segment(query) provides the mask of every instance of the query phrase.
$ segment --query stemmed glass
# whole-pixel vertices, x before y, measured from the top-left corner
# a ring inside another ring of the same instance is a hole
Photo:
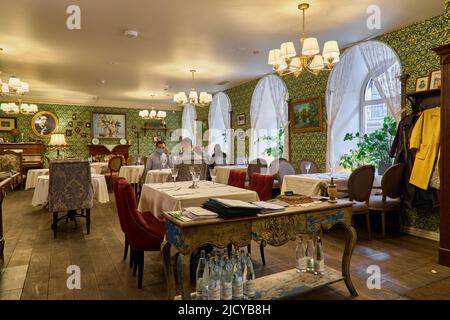
[[[176,186],[176,180],[178,175],[179,169],[180,168],[173,167],[175,168],[171,168],[171,175],[173,179],[174,183],[175,188]]]
[[[209,170],[210,174],[213,184],[215,184],[216,174],[216,170],[217,169],[213,168]]]
[[[311,162],[306,162],[305,164],[305,168],[307,172],[308,175],[309,173],[310,168],[311,170]]]
[[[193,188],[198,188],[198,183],[200,179],[200,172],[199,168],[192,166],[190,168],[190,172],[193,182]]]

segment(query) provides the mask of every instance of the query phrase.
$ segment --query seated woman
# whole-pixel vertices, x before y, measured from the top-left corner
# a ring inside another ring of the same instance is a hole
[[[214,168],[215,165],[225,165],[227,164],[226,159],[227,155],[222,150],[220,145],[218,144],[217,143],[214,147],[214,152],[212,155],[211,161],[210,168]]]

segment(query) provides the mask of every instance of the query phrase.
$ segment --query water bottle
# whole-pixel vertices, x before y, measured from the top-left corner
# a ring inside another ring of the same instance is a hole
[[[211,258],[209,253],[207,256],[207,257],[205,266],[202,279],[202,300],[208,300],[208,289],[210,273],[210,266]]]
[[[243,270],[241,262],[237,253],[235,259],[236,257],[236,263],[234,267],[232,286],[232,296],[233,300],[242,300],[243,298],[243,282],[244,284]]]
[[[306,268],[308,272],[314,272],[314,243],[312,237],[310,237],[307,243],[306,252]]]
[[[224,261],[224,265],[222,270],[221,281],[221,292],[220,296],[221,300],[231,300],[232,298],[232,284],[233,270],[233,266],[232,262],[227,258],[229,257],[225,257]]]
[[[202,292],[204,283],[203,282],[203,277],[206,265],[206,261],[205,252],[203,249],[200,254],[200,257],[198,265],[196,272],[196,289],[197,299],[200,300],[202,299]]]
[[[317,274],[323,275],[325,270],[324,265],[324,258],[322,242],[320,237],[318,237],[315,249],[314,260],[314,274],[319,275]]]
[[[211,300],[220,300],[220,292],[221,294],[220,283],[221,281],[220,276],[221,272],[219,264],[215,263],[216,264],[212,263],[210,265],[209,286],[208,284],[208,299]]]
[[[249,253],[248,252],[246,259],[246,274],[245,278],[246,280],[244,284],[244,297],[247,299],[254,299],[255,295],[255,274],[252,261],[251,262],[251,257]]]
[[[296,252],[295,250],[296,258],[296,271],[298,272],[302,272],[302,273],[307,271],[307,260],[305,244],[302,237],[300,236],[297,243]]]

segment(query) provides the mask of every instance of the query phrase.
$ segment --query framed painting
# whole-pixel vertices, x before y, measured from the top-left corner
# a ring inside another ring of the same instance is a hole
[[[246,123],[246,116],[243,112],[242,114],[237,115],[237,121],[238,125],[245,125]]]
[[[430,80],[429,76],[423,76],[425,77],[420,77],[416,79],[415,91],[418,92],[427,91],[429,88],[429,84]]]
[[[31,121],[31,127],[34,134],[38,136],[43,138],[47,137],[49,138],[51,134],[55,132],[59,124],[59,120],[57,116],[51,112],[47,111],[43,111],[36,113],[33,117]]]
[[[291,124],[292,130],[294,133],[315,132],[323,131],[323,113],[322,109],[321,96],[317,97],[306,99],[294,101],[289,104],[289,120]]]
[[[92,138],[117,139],[122,139],[126,138],[126,114],[106,113],[99,113],[93,112],[92,115],[91,127],[92,129]]]
[[[12,117],[0,117],[0,132],[8,132],[16,128],[17,126],[17,122],[16,118]]]
[[[437,71],[432,71],[430,75],[430,90],[439,89],[441,88],[441,70],[435,70]]]

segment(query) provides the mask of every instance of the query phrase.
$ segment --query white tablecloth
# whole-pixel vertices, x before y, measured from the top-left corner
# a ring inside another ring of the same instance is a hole
[[[149,170],[147,173],[145,181],[146,184],[151,183],[161,183],[165,182],[170,181],[171,177],[171,170],[169,169],[164,169],[160,170]]]
[[[306,174],[292,175],[284,176],[283,184],[282,185],[281,194],[287,191],[292,191],[296,194],[300,194],[310,196],[320,196],[322,192],[330,182],[330,173],[317,173],[315,174]],[[347,190],[347,186],[350,173],[339,172],[341,173],[334,173],[333,176],[334,181],[338,189],[343,190]],[[375,175],[373,187],[381,187],[381,180],[382,176]]]
[[[130,183],[139,183],[141,177],[144,171],[144,165],[128,165],[126,166],[122,166],[120,169],[119,173],[119,177],[123,177]]]
[[[45,205],[48,201],[49,183],[49,175],[38,176],[36,187],[34,191],[32,202],[33,206]],[[105,176],[97,174],[92,174],[91,178],[93,186],[94,194],[94,199],[101,203],[107,203],[109,200],[109,196]]]
[[[247,172],[247,166],[245,165],[237,165],[233,166],[215,166],[216,172],[216,178],[215,180],[217,183],[228,184],[228,180],[229,176],[231,170],[237,170]]]
[[[257,193],[253,191],[216,183],[216,185],[209,181],[199,181],[199,189],[190,189],[192,182],[189,181],[185,182],[172,182],[161,184],[144,184],[139,203],[139,210],[142,212],[152,212],[159,219],[163,211],[168,211],[179,210],[188,207],[196,207],[200,206],[206,201],[211,198],[224,198],[241,200],[251,202],[260,200]]]
[[[108,168],[108,162],[93,162],[90,164],[92,169],[92,173],[99,174],[101,174],[103,170]]]
[[[25,190],[32,189],[30,188],[35,188],[37,183],[37,178],[40,176],[49,174],[49,169],[31,169],[27,171],[27,175],[26,179]]]

